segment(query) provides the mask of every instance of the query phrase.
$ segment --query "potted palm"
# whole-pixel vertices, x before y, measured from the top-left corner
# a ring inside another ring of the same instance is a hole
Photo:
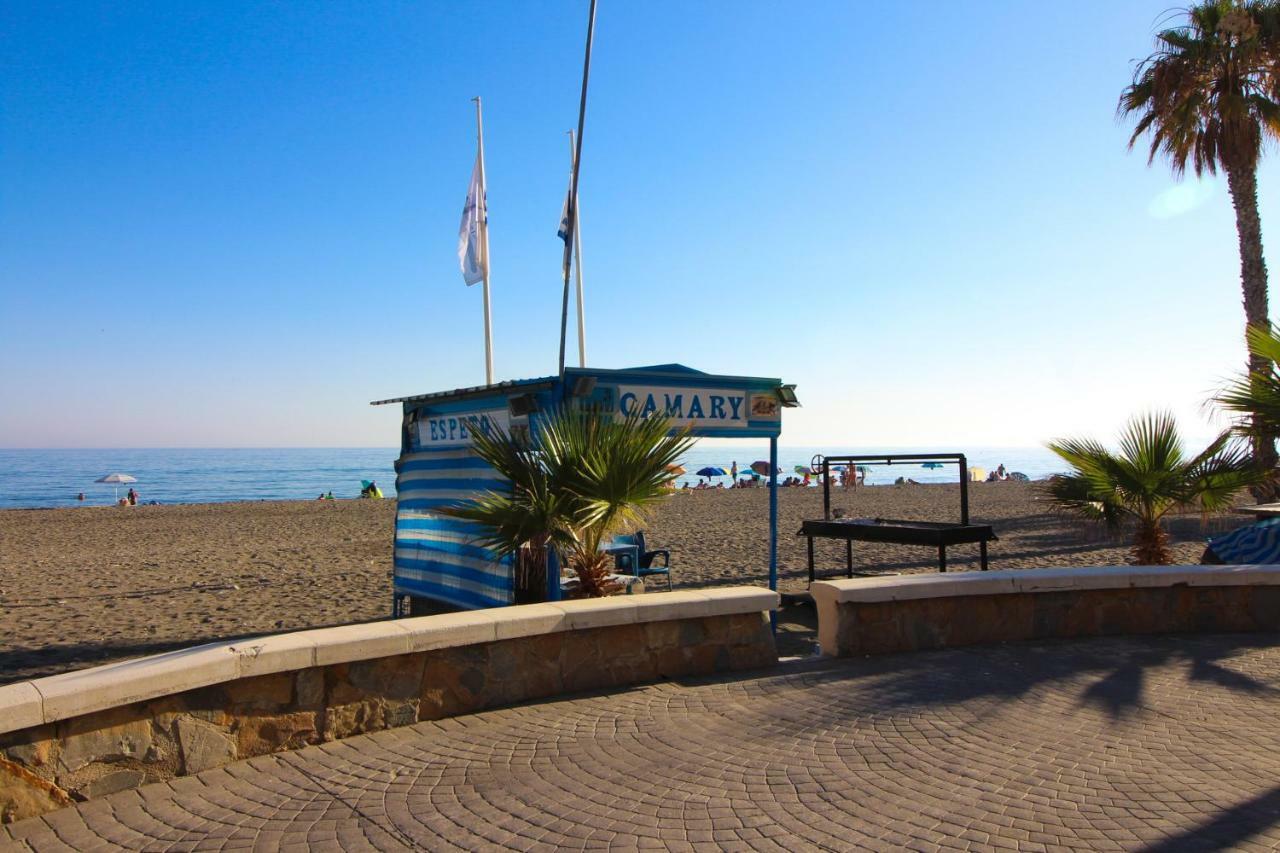
[[[1114,453],[1093,439],[1066,439],[1051,442],[1046,446],[1071,466],[1072,472],[1052,478],[1046,486],[1047,496],[1061,509],[1101,521],[1116,530],[1127,520],[1136,525],[1130,563],[1137,565],[1167,565],[1175,559],[1161,521],[1175,509],[1196,508],[1207,513],[1228,509],[1238,491],[1258,481],[1261,475],[1244,448],[1232,442],[1230,433],[1223,433],[1200,453],[1188,456],[1171,413],[1157,413],[1133,418],[1120,436],[1119,451]]]
[[[474,451],[508,481],[507,489],[490,491],[440,511],[446,514],[475,522],[481,527],[477,539],[500,555],[514,557],[516,603],[545,600],[548,558],[552,550],[578,579],[581,596],[602,596],[614,591],[607,581],[613,559],[599,549],[610,536],[640,521],[649,507],[668,494],[672,467],[694,442],[686,430],[673,431],[666,418],[630,416],[619,420],[597,412],[563,408],[548,413],[537,420],[528,442],[500,430],[474,436]]]

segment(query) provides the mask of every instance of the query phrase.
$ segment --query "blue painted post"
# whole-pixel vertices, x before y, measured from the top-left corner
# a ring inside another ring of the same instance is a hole
[[[769,556],[770,565],[769,574],[769,586],[772,591],[777,591],[778,497],[777,487],[778,455],[777,435],[770,437],[770,486],[769,507],[770,523]],[[771,611],[770,616],[772,626],[776,629],[776,612]]]
[[[546,568],[548,589],[547,596],[547,601],[559,601],[563,597],[560,582],[560,566],[557,551],[549,546],[547,555]]]

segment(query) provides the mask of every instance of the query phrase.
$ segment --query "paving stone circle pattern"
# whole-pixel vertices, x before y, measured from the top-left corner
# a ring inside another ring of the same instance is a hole
[[[599,848],[821,850],[882,849],[1272,849],[1280,847],[1280,636],[1272,634],[1111,639],[982,647],[786,666],[752,675],[662,683],[611,693],[543,702],[407,727],[237,763],[189,777],[108,796],[0,829],[0,849],[180,851],[202,849],[394,850]]]

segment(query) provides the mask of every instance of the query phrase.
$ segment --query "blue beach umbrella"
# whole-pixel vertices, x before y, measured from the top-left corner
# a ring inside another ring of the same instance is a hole
[[[723,468],[715,467],[705,467],[695,472],[697,476],[710,478],[713,477],[725,476],[727,472]]]
[[[935,462],[926,462],[922,464],[922,468],[931,469],[938,469],[943,467],[943,463]]]

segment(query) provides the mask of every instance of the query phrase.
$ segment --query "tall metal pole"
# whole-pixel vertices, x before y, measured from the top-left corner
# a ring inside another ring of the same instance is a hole
[[[769,541],[769,587],[772,591],[777,592],[778,574],[778,565],[777,561],[778,547],[778,485],[777,481],[778,461],[778,436],[773,434],[770,438],[769,455],[770,462],[769,501],[769,522],[770,526]],[[771,626],[776,632],[776,611],[770,610],[770,617]]]
[[[487,204],[487,181],[485,173],[481,97],[472,98],[476,106],[477,134],[481,192],[480,204],[482,208],[480,222],[481,249],[483,277],[483,307],[486,385],[492,385],[494,381],[490,301],[490,271]]]
[[[589,15],[579,113],[569,198],[568,225],[570,230],[569,239],[565,239],[564,260],[563,266],[564,275],[561,330],[559,352],[559,375],[563,376],[565,368],[565,351],[567,331],[570,278],[569,270],[577,231],[577,202],[587,94],[596,9],[596,0],[590,0]]]
[[[585,324],[585,314],[583,290],[582,259],[580,220],[580,212],[575,199],[574,208],[574,224],[573,231],[575,260],[574,258],[576,294],[579,366],[586,368]],[[571,171],[576,155],[574,144],[575,134],[573,130],[568,130],[570,146],[571,160]]]

